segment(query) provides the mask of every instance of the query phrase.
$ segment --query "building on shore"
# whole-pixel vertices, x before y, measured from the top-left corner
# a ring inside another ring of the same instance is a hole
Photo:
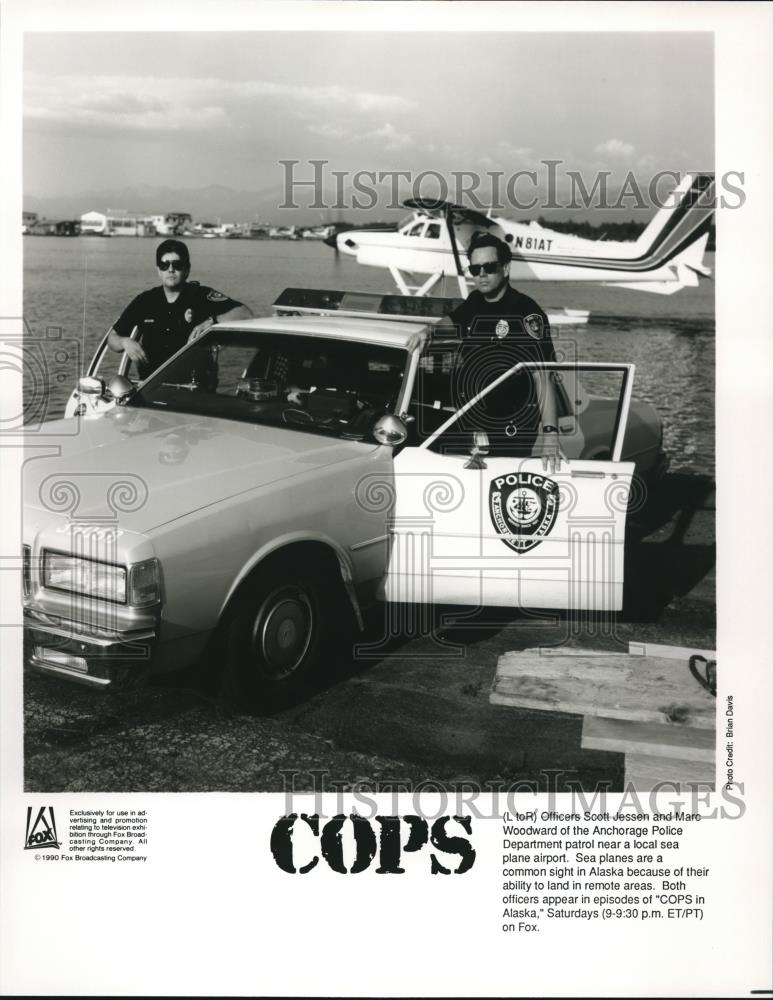
[[[95,211],[84,213],[81,217],[81,226],[83,234],[90,234],[108,236],[167,236],[176,235],[188,231],[192,226],[192,217],[190,213],[180,212],[171,212],[148,215],[137,213],[131,213],[125,210],[108,210],[104,213]]]
[[[38,215],[36,212],[24,211],[22,213],[22,234],[27,234],[39,221]]]
[[[269,231],[269,237],[272,239],[278,239],[297,240],[301,238],[298,228],[294,225],[290,226],[270,226]]]
[[[166,212],[168,213],[149,215],[145,217],[145,223],[152,229],[152,234],[164,236],[178,235],[191,229],[193,224],[192,214],[183,212]]]
[[[145,216],[124,210],[107,209],[107,224],[108,232],[113,236],[144,236],[150,227],[147,225]]]
[[[193,228],[193,235],[208,238],[214,238],[218,236],[218,224],[211,222],[196,222]]]
[[[81,215],[80,219],[81,225],[81,232],[85,235],[93,234],[104,235],[107,231],[107,215],[96,211],[90,211]]]
[[[26,228],[26,232],[31,235],[56,236],[78,236],[81,232],[79,220],[64,220],[38,219]]]

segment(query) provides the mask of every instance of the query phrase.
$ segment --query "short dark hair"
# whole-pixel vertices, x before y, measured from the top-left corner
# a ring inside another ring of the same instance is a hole
[[[181,261],[186,267],[190,267],[190,256],[187,246],[181,241],[173,239],[168,239],[160,243],[156,249],[156,264],[159,265],[164,255],[170,253],[177,253]]]
[[[505,243],[496,237],[488,233],[478,231],[473,235],[467,251],[467,257],[471,260],[473,252],[478,249],[490,247],[496,250],[497,256],[499,263],[503,265],[510,262],[512,258],[510,247]]]

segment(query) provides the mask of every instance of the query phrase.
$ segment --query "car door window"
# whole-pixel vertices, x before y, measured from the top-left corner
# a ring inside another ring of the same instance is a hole
[[[461,342],[457,340],[449,340],[441,344],[432,345],[423,353],[419,360],[413,392],[408,412],[412,419],[409,425],[409,444],[419,444],[425,441],[432,435],[453,415],[457,408],[453,392],[453,375],[457,362]]]
[[[139,381],[136,366],[124,352],[114,352],[107,346],[107,337],[104,337],[91,360],[87,374],[100,378],[107,383],[114,375],[122,375],[134,382]]]
[[[629,366],[585,363],[577,365],[542,365],[543,380],[534,383],[535,401],[540,410],[539,427],[544,421],[545,392],[553,393],[561,451],[568,460],[618,460],[623,441],[621,428],[625,426],[630,399],[632,373]],[[476,397],[460,406],[454,399],[453,378],[448,376],[448,406],[442,410],[447,419],[422,436],[422,443],[432,451],[443,454],[460,454],[470,451],[475,431],[485,431],[490,437],[491,456],[525,454],[519,447],[517,426],[513,427],[507,416],[502,417],[500,426],[485,403],[492,392],[506,397],[509,386],[526,376],[533,378],[541,366],[524,364],[517,366],[503,378],[496,380]],[[424,408],[416,406],[417,421]],[[422,383],[417,379],[417,391]]]

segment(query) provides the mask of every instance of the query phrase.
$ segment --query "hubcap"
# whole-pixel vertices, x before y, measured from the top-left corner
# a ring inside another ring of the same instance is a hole
[[[276,679],[289,676],[299,667],[308,650],[312,637],[314,618],[311,602],[306,594],[298,588],[285,586],[272,593],[265,601],[256,617],[252,635],[253,647],[264,663],[269,674]]]

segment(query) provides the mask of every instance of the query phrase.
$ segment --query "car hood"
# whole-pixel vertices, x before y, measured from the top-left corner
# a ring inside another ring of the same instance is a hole
[[[110,411],[97,418],[61,420],[44,425],[43,434],[36,435],[34,446],[54,445],[59,453],[35,458],[32,450],[24,469],[24,507],[40,522],[40,511],[96,524],[118,520],[123,528],[143,533],[200,509],[280,480],[313,473],[315,469],[364,457],[377,446],[334,439],[289,428],[254,425],[227,420],[128,407]]]

